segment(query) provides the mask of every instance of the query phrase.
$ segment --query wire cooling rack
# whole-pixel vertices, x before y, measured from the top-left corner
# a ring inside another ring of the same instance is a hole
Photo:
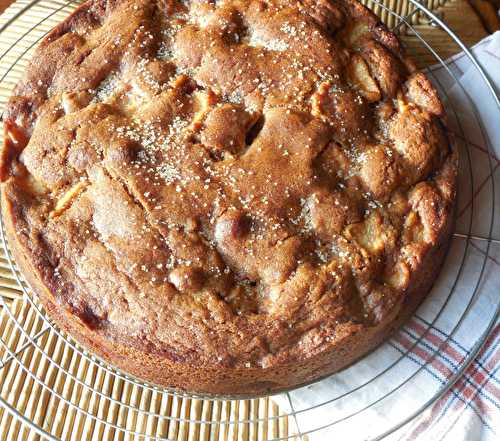
[[[4,439],[14,439],[23,432],[23,439],[40,437],[51,440],[98,439],[171,440],[268,440],[301,439],[328,440],[347,428],[352,435],[350,439],[381,439],[409,422],[446,392],[474,358],[498,318],[499,300],[493,296],[486,310],[482,309],[486,263],[492,247],[500,244],[498,237],[493,237],[495,225],[495,170],[498,164],[477,109],[457,76],[458,58],[445,63],[437,50],[427,43],[420,28],[422,24],[435,26],[447,41],[456,45],[456,52],[463,51],[479,74],[481,86],[498,107],[498,99],[487,75],[464,45],[430,8],[441,2],[394,1],[370,0],[368,4],[392,30],[400,34],[409,45],[432,54],[442,73],[438,77],[432,67],[427,72],[442,94],[461,155],[459,207],[460,218],[442,273],[433,290],[412,320],[419,325],[411,328],[411,339],[404,338],[405,330],[355,365],[310,387],[277,396],[251,400],[236,400],[196,396],[161,389],[125,375],[84,351],[49,320],[17,269],[4,234],[3,221],[0,232],[4,255],[0,260],[0,280],[5,287],[0,298],[0,416],[9,423],[2,427]],[[12,88],[18,80],[36,45],[50,29],[72,12],[79,2],[58,0],[19,0],[0,23],[0,110],[4,106]],[[442,385],[417,397],[407,395],[423,379],[422,374],[435,360],[440,351],[462,331],[468,325],[473,342],[462,359],[457,361]],[[447,330],[419,365],[411,362],[412,351],[432,332],[443,327]],[[482,139],[468,140],[468,130],[473,124],[479,129]],[[453,95],[444,93],[448,82],[456,83]],[[479,312],[483,319],[471,326]],[[392,417],[394,409],[399,407],[398,417]],[[402,417],[400,409],[403,402],[406,409]],[[483,149],[478,159],[478,144]],[[474,197],[481,191],[482,198]]]

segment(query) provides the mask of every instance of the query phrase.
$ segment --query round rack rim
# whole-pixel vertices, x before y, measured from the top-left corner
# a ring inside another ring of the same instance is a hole
[[[71,338],[60,331],[44,313],[42,309],[27,290],[22,276],[17,269],[11,255],[7,240],[4,234],[4,222],[0,215],[0,237],[8,262],[15,277],[23,292],[23,300],[28,302],[35,312],[49,326],[45,329],[53,332],[80,355],[112,375],[134,385],[153,392],[165,393],[177,397],[215,401],[225,399],[234,401],[262,397],[230,397],[194,394],[154,386],[123,373],[82,349]],[[414,377],[437,356],[438,352],[452,337],[470,310],[471,306],[479,291],[490,250],[495,214],[495,176],[492,172],[489,177],[492,188],[492,200],[491,215],[486,250],[478,277],[468,303],[460,318],[447,338],[426,358],[425,363],[406,380],[381,398],[366,407],[330,424],[307,431],[298,431],[299,437],[327,428],[364,411],[380,401],[384,400]],[[369,384],[371,380],[332,399],[306,409],[294,410],[290,394],[295,388],[282,392],[287,394],[292,410],[270,418],[224,421],[189,420],[147,412],[130,404],[121,403],[99,391],[65,369],[67,375],[94,393],[100,394],[112,403],[117,402],[142,414],[170,420],[200,424],[214,424],[227,425],[276,420],[287,417],[294,418],[298,430],[297,415],[340,399]],[[417,410],[381,434],[376,435],[374,440],[379,440],[399,429],[420,414],[448,391],[472,362],[484,343],[499,317],[500,304],[498,304],[486,329],[454,373],[438,391]],[[416,9],[411,14],[420,11],[447,33],[472,62],[499,106],[499,99],[486,73],[472,53],[443,21],[417,0],[408,0]],[[408,355],[427,334],[446,307],[462,274],[462,269],[467,258],[471,237],[474,208],[472,205],[469,220],[465,246],[460,267],[448,296],[433,320],[411,346],[388,368],[377,374],[375,378],[385,374]],[[407,20],[408,16],[402,17],[378,0],[371,1],[399,19],[398,26],[407,26],[456,80],[454,74],[439,56],[437,52],[427,43]],[[53,364],[64,370],[61,365],[53,361],[39,344],[37,339],[30,335],[17,320],[4,299],[0,296],[0,303],[7,312],[9,318],[34,347]],[[60,440],[44,430],[0,396],[0,404],[10,413],[41,435],[55,441]],[[61,396],[67,405],[106,425],[110,425],[123,433],[144,437],[144,439],[164,439],[111,424],[101,417],[93,415]],[[476,107],[460,81],[456,81],[468,99],[487,146],[490,171],[492,169],[492,157],[491,144]],[[31,0],[6,22],[0,28],[0,35],[25,13],[44,0]],[[47,19],[70,5],[82,3],[78,0],[69,0],[53,11],[18,38],[16,45],[28,34]],[[0,85],[12,69],[46,34],[44,34],[21,53],[0,80]],[[9,356],[23,369],[29,374],[29,368],[23,365],[14,352],[0,339]],[[471,161],[469,148],[470,143],[464,135],[468,160],[468,167],[473,188]],[[43,387],[49,388],[35,375],[31,373],[33,380]],[[463,128],[454,107],[452,107],[463,135]],[[0,55],[1,62],[14,45]],[[288,438],[272,438],[278,440]]]

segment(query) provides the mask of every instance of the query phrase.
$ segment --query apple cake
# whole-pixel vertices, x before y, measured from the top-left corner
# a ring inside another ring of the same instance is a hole
[[[443,123],[444,109],[433,86],[406,56],[398,40],[369,10],[354,0],[90,0],[43,38],[4,112],[5,139],[0,162],[2,212],[8,240],[17,264],[53,321],[92,353],[130,374],[155,384],[199,393],[253,395],[277,391],[308,383],[345,367],[375,347],[409,316],[428,292],[440,268],[452,230],[458,158]]]

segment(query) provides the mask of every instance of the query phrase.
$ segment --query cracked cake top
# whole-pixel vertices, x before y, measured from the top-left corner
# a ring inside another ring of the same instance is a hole
[[[380,324],[400,306],[425,254],[440,243],[453,204],[456,159],[440,121],[444,110],[431,84],[405,57],[396,38],[353,0],[253,0],[245,1],[95,0],[87,3],[43,41],[9,103],[5,117],[6,137],[1,166],[4,199],[19,242],[52,298],[93,333],[183,363],[205,366],[265,368],[306,358],[339,344],[344,338]]]

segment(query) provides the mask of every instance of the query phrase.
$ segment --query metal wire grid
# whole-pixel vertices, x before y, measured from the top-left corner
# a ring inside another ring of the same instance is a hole
[[[403,1],[393,0],[383,3],[378,0],[362,0],[360,1],[374,11],[389,28],[393,29],[397,29],[400,34],[406,33],[408,29],[405,23],[406,21],[412,25],[427,24],[433,20],[425,14],[410,1]],[[420,0],[420,3],[425,6],[428,10],[434,11],[451,0]],[[441,13],[437,12],[438,16]]]
[[[286,393],[289,409],[278,414],[266,417],[251,415],[222,418],[217,417],[185,418],[143,409],[138,405],[124,403],[98,389],[46,353],[39,340],[47,334],[56,335],[83,360],[102,369],[106,374],[147,392],[172,397],[201,398],[209,402],[219,402],[221,397],[200,397],[190,394],[160,389],[123,374],[87,353],[51,323],[32,294],[15,265],[5,235],[3,221],[1,225],[0,236],[10,268],[23,294],[23,300],[43,323],[44,327],[33,332],[15,314],[10,304],[1,296],[0,302],[9,322],[20,335],[22,343],[14,345],[9,341],[0,340],[6,356],[0,363],[0,370],[13,363],[29,378],[63,402],[83,418],[94,420],[135,439],[166,439],[128,428],[126,424],[111,423],[102,415],[80,407],[72,400],[66,398],[41,380],[32,366],[24,364],[23,353],[30,348],[87,392],[97,396],[111,405],[123,407],[138,416],[171,422],[213,426],[264,425],[290,419],[296,425],[293,431],[300,437],[324,430],[345,422],[388,400],[398,400],[398,393],[433,361],[439,351],[453,336],[473,306],[478,294],[491,244],[500,241],[492,236],[495,212],[495,179],[490,141],[483,127],[478,112],[463,86],[462,95],[467,99],[476,120],[481,129],[484,142],[488,147],[489,182],[492,195],[489,210],[489,226],[486,236],[473,235],[474,216],[477,210],[473,198],[467,222],[468,228],[466,233],[455,233],[456,239],[464,241],[462,253],[451,289],[432,320],[409,348],[369,380],[322,402],[306,408],[295,409],[290,392]],[[333,421],[325,421],[324,425],[301,431],[299,421],[302,414],[314,412],[328,405],[348,399],[353,394],[371,386],[378,379],[389,374],[425,337],[443,314],[456,293],[456,288],[464,274],[469,259],[470,243],[472,239],[486,241],[486,250],[478,273],[467,280],[474,288],[470,291],[467,304],[448,337],[431,354],[424,365],[408,373],[407,377],[376,399],[368,402],[349,414]],[[378,0],[367,0],[395,31],[404,27],[412,36],[416,37],[446,70],[450,76],[461,86],[452,68],[453,62],[447,65],[414,27],[413,23],[418,23],[423,19],[415,20],[418,15],[440,27],[457,45],[457,49],[464,50],[482,76],[485,88],[489,89],[498,105],[498,98],[486,75],[468,50],[444,23],[437,16],[415,0],[411,0],[404,17],[392,1],[389,7]],[[32,0],[0,27],[0,36],[28,11],[41,6],[39,22],[25,29],[0,56],[0,87],[9,82],[9,76],[30,53],[46,32],[33,40],[30,35],[44,26],[51,18],[68,14],[79,1],[72,0],[47,9],[42,0]],[[446,384],[416,410],[379,433],[374,434],[373,439],[380,439],[398,429],[416,416],[446,392],[474,358],[498,317],[498,304],[488,325],[466,358],[449,378]],[[449,98],[445,95],[449,107],[449,116],[455,119],[459,128],[458,137],[464,141],[463,157],[470,184],[470,195],[474,194],[473,166],[470,151],[471,145],[461,124],[460,115]],[[0,396],[0,403],[11,413],[33,429],[36,433],[52,440],[58,440],[50,432],[37,425],[20,409]],[[430,68],[426,71],[440,86],[439,81]],[[13,48],[22,47],[21,53],[12,56]],[[276,440],[289,439],[292,435],[283,437],[272,437]]]

